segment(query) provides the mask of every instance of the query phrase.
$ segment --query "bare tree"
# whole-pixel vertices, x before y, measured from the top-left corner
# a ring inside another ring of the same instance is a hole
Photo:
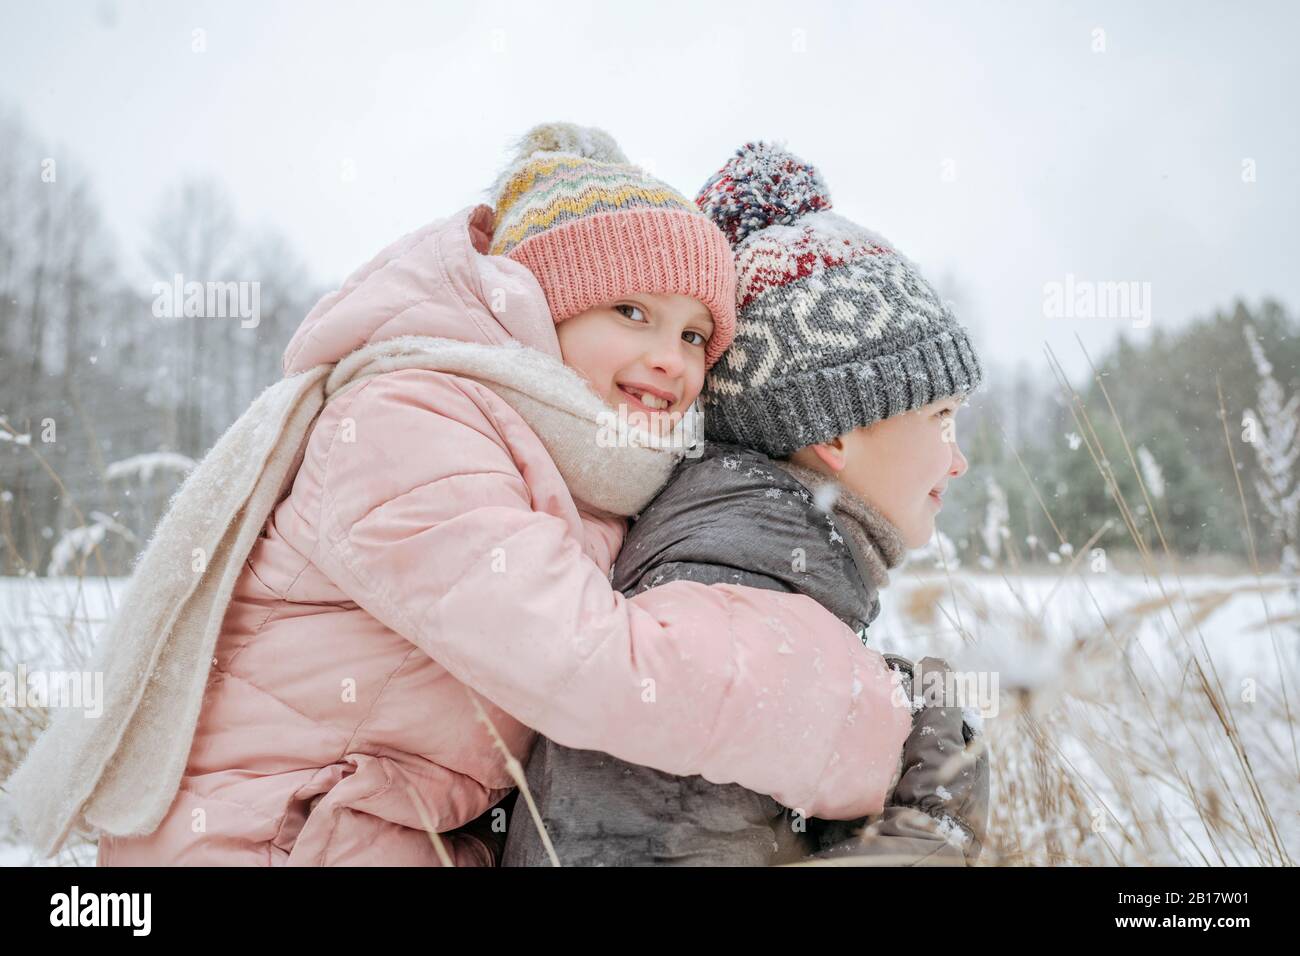
[[[221,186],[210,179],[189,180],[168,193],[155,214],[151,235],[142,256],[155,281],[171,284],[175,275],[183,275],[183,282],[207,282],[231,280],[238,267],[239,253],[233,204]],[[210,399],[209,389],[219,378],[212,368],[228,360],[220,328],[204,317],[185,318],[180,302],[175,304],[180,315],[161,320],[171,334],[163,338],[169,369],[181,374],[172,378],[177,387],[170,404],[178,409],[178,419],[168,442],[189,455],[202,453],[209,439],[204,427],[204,410]]]

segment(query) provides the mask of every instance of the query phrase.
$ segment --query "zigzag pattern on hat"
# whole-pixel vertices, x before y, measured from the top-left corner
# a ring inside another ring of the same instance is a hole
[[[526,240],[549,229],[596,214],[611,212],[650,209],[681,211],[698,216],[697,208],[678,192],[632,164],[603,162],[578,155],[540,153],[522,160],[513,176],[507,179],[496,204],[497,223],[490,250],[492,254],[506,254]]]
[[[808,216],[794,226],[773,226],[755,233],[737,249],[738,287],[741,291],[738,306],[743,309],[755,298],[769,288],[794,282],[839,266],[847,265],[866,256],[897,255],[883,239],[868,240],[863,233],[846,235],[845,225],[852,229],[852,224],[835,214],[821,213]]]
[[[517,176],[509,182],[497,207],[498,224],[491,247],[492,254],[502,254],[532,236],[554,226],[592,214],[642,208],[674,209],[696,213],[696,209],[676,190],[648,177],[637,167],[629,165],[603,164],[579,157],[564,156],[538,160],[524,165]]]

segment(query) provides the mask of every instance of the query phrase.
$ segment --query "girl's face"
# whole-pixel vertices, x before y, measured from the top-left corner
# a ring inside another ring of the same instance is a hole
[[[630,420],[639,419],[655,429],[671,429],[702,390],[705,372],[705,347],[715,328],[708,308],[700,301],[684,295],[637,293],[594,307],[559,323],[556,328],[564,362],[584,376],[609,407],[624,408]]]
[[[951,479],[965,474],[969,464],[957,445],[954,417],[963,399],[951,397],[855,430],[824,443],[803,448],[790,455],[792,461],[837,477],[848,489],[873,505],[899,529],[908,548],[924,546],[933,535],[935,518],[942,505],[941,497]]]

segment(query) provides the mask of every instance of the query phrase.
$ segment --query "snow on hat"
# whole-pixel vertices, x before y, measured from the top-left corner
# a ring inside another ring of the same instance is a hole
[[[497,218],[490,253],[508,256],[526,266],[538,279],[557,324],[598,304],[634,293],[681,294],[700,300],[710,309],[715,328],[706,346],[706,367],[712,367],[732,341],[735,324],[735,273],[730,247],[721,232],[685,197],[630,163],[611,136],[601,129],[551,122],[530,129],[518,143],[516,157],[491,188]]]
[[[762,142],[746,143],[701,189],[695,201],[729,238],[736,256],[738,316],[735,342],[707,376],[701,397],[706,439],[741,444],[781,459],[802,448],[935,401],[974,390],[983,379],[982,368],[968,334],[916,267],[880,236],[830,211],[831,196],[817,169],[782,148]]]

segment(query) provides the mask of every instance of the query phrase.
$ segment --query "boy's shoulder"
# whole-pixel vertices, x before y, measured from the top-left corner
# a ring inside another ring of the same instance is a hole
[[[685,480],[706,480],[740,488],[777,488],[808,491],[796,478],[761,451],[725,442],[706,442],[699,457],[682,459],[669,483]],[[813,498],[809,493],[804,503],[812,504]]]
[[[816,511],[814,497],[804,485],[760,451],[725,442],[705,442],[701,455],[682,459],[661,491],[633,523],[647,526],[677,518],[688,508],[695,523],[744,521],[754,509],[785,511],[795,524],[809,522],[824,523],[825,515]]]
[[[774,588],[807,594],[846,621],[869,622],[877,607],[874,593],[859,572],[847,542],[849,537],[833,515],[819,509],[815,496],[798,479],[761,452],[728,443],[707,442],[700,456],[683,459],[659,494],[630,525],[615,565],[612,584],[625,594],[681,578],[708,583],[731,583]]]
[[[761,451],[735,444],[723,442],[705,442],[701,456],[683,459],[679,469],[703,466],[707,469],[717,469],[733,475],[739,480],[749,480],[756,476],[763,481],[797,482],[786,472],[779,468],[773,460]]]

